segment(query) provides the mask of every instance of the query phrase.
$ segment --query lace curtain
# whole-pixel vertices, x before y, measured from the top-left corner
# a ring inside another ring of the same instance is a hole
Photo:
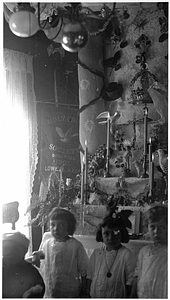
[[[1,112],[2,129],[3,149],[2,153],[3,169],[3,177],[4,181],[3,188],[4,193],[2,203],[17,201],[19,202],[19,211],[20,217],[16,224],[16,229],[19,230],[31,238],[29,229],[27,225],[29,217],[24,215],[30,201],[33,184],[36,167],[38,160],[38,153],[37,149],[38,139],[37,124],[36,103],[34,91],[33,62],[32,56],[22,53],[14,51],[8,49],[4,49],[3,57],[4,63],[4,82],[3,87],[4,89]]]

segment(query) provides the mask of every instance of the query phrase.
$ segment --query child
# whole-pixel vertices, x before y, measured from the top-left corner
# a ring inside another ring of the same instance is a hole
[[[102,242],[106,245],[101,248],[95,249],[91,256],[88,270],[87,275],[87,293],[93,298],[124,298],[129,297],[130,293],[130,288],[133,278],[136,260],[135,255],[127,248],[122,245],[121,242],[126,243],[129,241],[128,231],[127,231],[126,227],[131,227],[131,223],[128,217],[132,212],[126,211],[122,211],[119,213],[115,211],[110,213],[109,215],[105,217],[100,225],[96,235],[97,242]]]
[[[46,289],[45,294],[45,298],[77,298],[81,295],[85,293],[86,283],[86,273],[88,262],[88,257],[83,246],[79,241],[72,237],[75,231],[76,225],[76,220],[73,214],[66,209],[58,208],[54,208],[49,216],[50,222],[50,229],[52,237],[46,240],[40,247],[39,251],[33,252],[35,263],[40,268],[40,272],[42,275],[45,283]],[[41,262],[41,268],[40,265],[40,257],[43,253],[45,257]]]
[[[167,289],[167,232],[168,212],[167,207],[160,204],[153,204],[150,208],[147,213],[148,221],[148,228],[150,237],[153,242],[153,244],[144,247],[139,251],[137,266],[135,270],[134,278],[132,287],[131,298],[168,298]]]
[[[4,233],[2,237],[3,265],[2,286],[2,298],[43,298],[45,287],[43,280],[37,269],[29,263],[25,261],[24,257],[28,250],[29,241],[24,235],[19,232],[14,231],[9,233]]]

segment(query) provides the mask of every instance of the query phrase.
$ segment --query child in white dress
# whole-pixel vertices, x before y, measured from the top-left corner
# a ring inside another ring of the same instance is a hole
[[[126,243],[129,241],[128,231],[127,231],[126,227],[130,227],[131,223],[127,215],[129,211],[125,211],[117,212],[112,212],[106,217],[105,217],[100,225],[96,235],[96,240],[105,244],[103,247],[94,250],[91,256],[88,270],[87,275],[87,292],[89,292],[89,296],[93,298],[128,298],[130,294],[130,289],[133,278],[134,271],[136,262],[136,258],[134,254],[127,248],[122,245],[121,242]],[[131,210],[129,214],[130,216]]]
[[[82,244],[77,240],[73,236],[76,226],[76,221],[74,215],[66,209],[56,208],[51,211],[49,218],[50,220],[50,229],[52,237],[48,239],[40,245],[39,251],[36,251],[33,253],[34,257],[34,262],[36,266],[40,267],[40,272],[44,280],[45,284],[45,298],[77,298],[85,293],[86,283],[86,273],[88,262],[88,257]],[[45,257],[40,263],[40,258],[43,254]]]
[[[139,252],[137,265],[135,271],[133,283],[132,287],[131,298],[162,298],[168,298],[167,288],[168,286],[167,253],[167,233],[168,215],[168,211],[167,207],[160,204],[153,204],[148,211],[147,215],[148,217],[148,228],[150,237],[153,242],[153,244],[143,247]]]

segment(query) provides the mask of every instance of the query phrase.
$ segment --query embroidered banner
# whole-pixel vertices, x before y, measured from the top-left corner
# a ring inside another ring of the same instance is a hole
[[[63,166],[63,173],[64,177],[75,177],[76,174],[80,173],[80,160],[79,137],[79,118],[76,109],[70,109],[63,107],[47,106],[43,108],[42,118],[41,147],[40,170],[43,179],[47,179],[52,171],[59,171]]]

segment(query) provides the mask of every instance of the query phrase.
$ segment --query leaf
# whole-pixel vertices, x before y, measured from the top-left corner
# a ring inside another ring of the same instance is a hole
[[[120,44],[120,48],[125,48],[128,44],[129,43],[125,40],[123,40]]]
[[[41,199],[38,195],[34,194],[33,195],[32,199],[31,197],[31,202],[32,202],[27,208],[25,214],[25,215],[29,212],[33,210],[35,208],[39,206],[40,206],[43,201],[43,199]]]
[[[121,64],[120,63],[115,66],[115,71],[117,71],[121,68]]]
[[[162,34],[159,38],[159,43],[161,43],[168,39],[168,33],[166,33]]]
[[[72,12],[72,7],[70,6],[64,6],[65,9],[71,12]]]
[[[115,33],[118,37],[119,36],[121,35],[121,31],[119,27],[116,27],[115,29]]]
[[[120,50],[116,52],[114,56],[115,57],[110,58],[106,60],[104,60],[104,61],[103,64],[104,62],[104,67],[110,67],[114,68],[116,65],[121,56],[121,50]]]

